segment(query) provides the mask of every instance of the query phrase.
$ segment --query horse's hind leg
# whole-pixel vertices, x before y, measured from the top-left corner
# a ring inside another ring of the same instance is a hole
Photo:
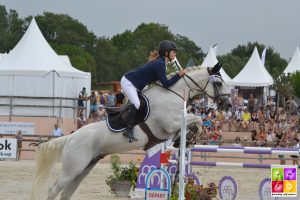
[[[49,190],[48,192],[48,196],[47,200],[54,200],[59,193],[61,191],[62,191],[65,186],[70,184],[74,178],[75,177],[70,177],[66,175],[63,172],[59,178]]]
[[[81,176],[82,173],[91,165],[92,161],[88,165],[88,161],[85,165],[82,161],[79,166],[77,163],[76,168],[71,166],[70,162],[68,165],[62,167],[68,169],[68,170],[64,170],[62,172],[62,173],[59,178],[49,190],[48,193],[48,199],[46,200],[54,200],[59,193],[60,192],[65,190],[65,188],[72,187],[73,181],[75,182],[74,185],[78,184],[75,188],[73,192],[75,191],[81,181],[80,179],[79,183],[76,183],[76,178]],[[88,173],[84,175],[82,179],[89,173],[87,172]],[[70,170],[72,171],[67,171]]]
[[[65,188],[64,189],[62,192],[60,200],[69,200],[73,194],[75,192],[82,181],[89,173],[94,167],[99,159],[92,160],[90,164],[84,169],[84,171],[75,178],[74,179],[69,185]]]

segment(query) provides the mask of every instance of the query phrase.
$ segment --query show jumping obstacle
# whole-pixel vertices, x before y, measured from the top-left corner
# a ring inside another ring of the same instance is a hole
[[[186,156],[183,160],[185,166],[186,166],[185,170],[179,170],[185,172],[185,175],[189,176],[193,176],[194,174],[192,171],[192,166],[215,167],[223,167],[246,168],[253,168],[268,169],[276,167],[283,167],[282,165],[274,164],[265,164],[245,163],[223,162],[208,162],[192,161],[192,152],[217,153],[237,153],[263,155],[299,155],[299,148],[282,148],[260,147],[254,147],[232,146],[226,146],[204,145],[196,145],[192,148],[189,148],[184,151]],[[170,163],[166,167],[171,176],[174,177],[176,173],[178,162],[174,156],[169,162]],[[167,151],[177,151],[180,149],[170,146],[161,149],[162,152]],[[200,180],[195,175],[196,184],[200,184]],[[152,161],[152,165],[159,165]],[[151,161],[147,163],[150,167],[151,163]],[[149,159],[147,155],[144,159]],[[159,160],[156,159],[156,162],[159,162]],[[143,165],[140,167],[143,168]]]
[[[282,148],[262,147],[254,147],[234,146],[223,146],[205,145],[195,145],[194,147],[190,149],[193,152],[208,152],[227,153],[235,153],[254,154],[278,154],[283,155],[281,154],[288,155],[299,155],[300,151],[299,148]],[[177,150],[179,149],[172,147],[167,147],[166,150],[178,151]]]
[[[300,149],[298,148],[277,148],[261,147],[257,147],[229,146],[225,146],[203,145],[195,145],[194,147],[189,150],[192,152],[205,152],[226,153],[234,153],[255,154],[267,154],[272,155],[270,154],[285,155],[299,155],[300,153]],[[190,159],[188,159],[187,164],[191,165],[204,166],[209,166],[230,167],[255,168],[270,168],[275,165],[271,164],[255,164],[243,163],[221,162],[206,162],[190,161]],[[178,151],[177,150],[179,149],[172,147],[167,147],[166,150]],[[175,163],[178,161],[174,160],[170,160],[171,163]]]

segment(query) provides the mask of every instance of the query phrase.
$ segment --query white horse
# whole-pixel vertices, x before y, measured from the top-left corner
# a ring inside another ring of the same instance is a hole
[[[36,154],[36,170],[32,185],[31,200],[39,199],[39,193],[42,185],[46,180],[54,164],[60,159],[62,164],[62,171],[58,179],[48,191],[48,200],[53,200],[61,191],[61,199],[66,200],[70,199],[82,181],[89,173],[99,160],[110,154],[124,152],[145,147],[150,140],[143,130],[138,126],[134,126],[134,134],[137,140],[131,143],[129,143],[127,138],[120,133],[111,132],[108,128],[105,122],[101,121],[87,125],[76,131],[73,134],[58,138],[42,144],[38,148]],[[212,98],[221,97],[221,95],[226,93],[224,84],[213,84],[221,80],[216,76],[212,76],[219,71],[221,66],[216,66],[211,69],[196,67],[188,69],[185,76],[167,90],[156,85],[150,87],[142,93],[149,99],[151,112],[146,122],[149,128],[158,139],[165,140],[176,134],[180,129],[180,122],[184,99],[184,94],[195,95],[201,93]],[[196,115],[188,114],[187,124],[196,123],[200,121]]]

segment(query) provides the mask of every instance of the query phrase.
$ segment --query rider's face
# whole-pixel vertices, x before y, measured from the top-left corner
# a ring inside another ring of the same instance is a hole
[[[176,57],[176,50],[171,50],[169,56],[171,60],[174,60]]]

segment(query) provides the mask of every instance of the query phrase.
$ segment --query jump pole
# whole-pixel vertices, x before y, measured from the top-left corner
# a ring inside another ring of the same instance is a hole
[[[180,151],[180,157],[179,176],[179,198],[180,200],[184,200],[185,194],[184,195],[185,189],[184,191],[185,184],[184,180],[185,172],[185,166],[186,162],[185,159],[186,141],[186,134],[187,118],[186,101],[184,101],[184,107],[182,111],[181,126],[181,132]]]
[[[235,153],[254,154],[270,154],[289,155],[299,155],[300,153],[300,149],[298,148],[283,148],[263,147],[251,147],[237,146],[239,147],[231,146],[225,146],[205,145],[195,145],[194,147],[190,149],[193,152],[206,152],[225,153]],[[168,150],[174,151],[178,151],[178,148],[175,148],[169,146],[165,148]]]

